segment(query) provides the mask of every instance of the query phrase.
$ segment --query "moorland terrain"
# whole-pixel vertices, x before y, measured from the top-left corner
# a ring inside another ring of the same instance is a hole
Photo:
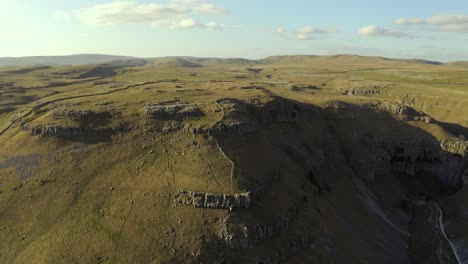
[[[468,260],[468,190],[462,186],[467,177],[468,99],[468,65],[462,62],[451,63],[339,55],[335,56],[279,56],[256,60],[177,57],[147,59],[100,57],[90,61],[66,58],[0,61],[0,119],[0,263],[370,263],[459,263]]]

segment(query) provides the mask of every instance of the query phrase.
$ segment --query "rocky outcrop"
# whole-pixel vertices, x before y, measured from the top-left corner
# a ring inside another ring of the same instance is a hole
[[[411,176],[418,175],[425,175],[435,177],[441,180],[448,188],[459,188],[462,184],[462,176],[466,166],[466,162],[461,155],[449,153],[442,153],[429,150],[425,150],[413,155],[403,152],[399,152],[395,153],[391,156],[390,161],[392,172],[400,174],[403,173]]]
[[[262,120],[265,122],[275,123],[280,122],[278,123],[284,122],[289,123],[298,121],[300,110],[300,106],[287,100],[281,99],[275,99],[265,104],[262,109]]]
[[[388,102],[384,102],[381,106],[383,109],[395,115],[404,115],[406,116],[411,114],[415,111],[411,108],[405,105],[396,103]]]
[[[443,149],[447,151],[454,152],[461,154],[468,154],[468,141],[462,140],[443,140],[440,145]]]
[[[219,122],[209,130],[213,134],[242,134],[254,132],[263,124],[280,123],[289,123],[297,121],[299,112],[299,106],[287,100],[277,98],[261,106],[250,104],[236,99],[225,98],[217,101],[217,103],[223,108],[224,114],[223,120]]]
[[[144,110],[146,114],[154,118],[161,119],[182,119],[194,117],[203,116],[203,112],[197,107],[193,105],[179,104],[170,105],[160,104],[154,104],[145,106]]]
[[[305,205],[306,200],[302,200],[296,203],[283,214],[279,216],[269,224],[257,223],[259,224],[242,224],[229,222],[229,220],[224,222],[219,229],[218,236],[221,242],[229,248],[240,248],[244,249],[254,246],[260,242],[270,238],[282,231],[287,230],[298,213]]]
[[[219,135],[232,134],[244,134],[256,131],[261,124],[280,123],[284,122],[287,123],[296,122],[299,111],[299,106],[284,99],[276,99],[267,103],[260,107],[257,105],[247,103],[240,100],[229,98],[217,100],[217,104],[221,107],[224,113],[223,119],[217,123],[212,127],[195,127],[189,124],[184,124],[183,120],[189,118],[203,116],[204,114],[196,105],[180,104],[155,104],[144,106],[144,112],[149,116],[164,122],[156,124],[157,126],[146,127],[144,131],[156,131],[164,133],[179,131],[183,131],[195,134]]]
[[[341,93],[342,95],[359,96],[367,96],[378,95],[383,93],[383,92],[379,90],[378,91],[376,86],[375,86],[371,88],[356,88],[343,90]]]
[[[49,126],[41,126],[31,127],[23,126],[23,130],[28,131],[31,136],[39,136],[60,137],[65,138],[82,136],[89,135],[91,131],[89,129],[82,127],[71,127]]]
[[[374,157],[374,160],[366,162],[365,164],[359,164],[355,170],[356,174],[361,178],[372,179],[377,176],[391,173],[396,174],[404,174],[410,176],[422,175],[439,179],[448,189],[458,189],[462,184],[463,173],[467,166],[467,161],[462,155],[441,150],[424,149],[416,151],[406,151],[405,147],[400,146],[387,151],[384,151]]]
[[[222,108],[224,113],[223,120],[214,125],[210,130],[209,133],[214,135],[221,134],[234,134],[232,133],[242,134],[252,132],[256,130],[258,125],[260,121],[258,117],[258,112],[255,106],[249,104],[239,100],[230,98],[225,98],[217,101],[217,104]]]
[[[418,116],[414,117],[414,120],[417,121],[426,122],[424,123],[430,124],[434,122],[433,118],[429,116]]]
[[[228,123],[219,123],[216,125],[211,129],[210,128],[210,133],[215,134],[243,134],[253,132],[258,128],[258,124],[251,122],[246,122],[238,121],[240,122]]]
[[[79,110],[67,109],[63,109],[65,110],[55,111],[52,115],[52,117],[55,119],[61,119],[66,118],[74,120],[77,120],[89,117],[94,114],[91,110]]]
[[[386,101],[381,106],[380,104],[381,109],[385,110],[394,115],[398,115],[401,120],[412,121],[417,121],[424,122],[428,124],[436,123],[435,122],[435,120],[430,116],[420,111],[418,111],[408,105],[405,104],[401,102],[395,102],[395,103]]]
[[[251,192],[242,193],[238,194],[212,194],[201,192],[197,192],[185,191],[181,190],[176,194],[175,199],[176,205],[189,205],[193,206],[197,208],[202,208],[221,209],[230,210],[238,208],[250,208],[252,205],[253,197]]]

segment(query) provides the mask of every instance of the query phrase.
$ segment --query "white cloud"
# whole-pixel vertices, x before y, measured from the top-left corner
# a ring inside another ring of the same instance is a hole
[[[286,33],[286,29],[283,27],[281,26],[277,28],[276,31],[277,33],[281,34]]]
[[[195,11],[195,12],[203,14],[207,14],[224,15],[229,14],[229,11],[225,9],[218,7],[212,4],[206,3],[204,3],[192,9]]]
[[[171,0],[171,2],[178,3],[188,4],[201,3],[206,2],[203,0]]]
[[[358,32],[359,35],[365,37],[392,37],[397,38],[414,37],[414,36],[408,33],[400,31],[396,31],[392,30],[382,27],[374,25],[369,25],[360,29]]]
[[[223,24],[221,24],[214,22],[210,22],[208,23],[207,23],[203,26],[208,30],[221,30],[225,28],[227,27]],[[233,28],[232,26],[231,28]]]
[[[314,38],[319,35],[324,35],[332,33],[336,32],[335,31],[334,29],[328,29],[318,28],[310,26],[306,26],[296,31],[295,38],[299,40],[309,40]]]
[[[72,19],[74,14],[71,12],[61,11],[57,10],[52,13],[52,17],[56,19],[63,20],[68,20]]]
[[[100,4],[74,11],[74,15],[85,22],[92,25],[109,25],[139,23],[147,23],[157,27],[164,27],[174,29],[204,28],[208,30],[216,30],[225,29],[224,25],[215,22],[211,22],[204,24],[192,17],[195,16],[201,18],[216,15],[216,16],[229,14],[228,10],[222,8],[202,0],[171,0],[164,4],[156,3],[145,3],[134,0],[121,0]],[[69,14],[73,12],[58,11],[53,16],[59,16],[62,14]]]
[[[337,32],[336,31],[336,29],[332,28],[321,28],[309,26],[306,26],[291,32],[288,31],[285,27],[281,26],[276,28],[275,33],[285,38],[291,39],[302,40],[309,40],[314,39],[321,35],[326,35]]]
[[[112,3],[101,4],[79,10],[77,13],[79,18],[89,24],[106,25],[130,23],[138,23],[150,21],[155,21],[165,19],[174,16],[178,16],[190,13],[190,11],[187,7],[175,5],[165,5],[149,3],[150,4],[140,4],[135,1],[117,1]]]
[[[157,27],[163,27],[173,29],[192,29],[196,28],[205,29],[210,31],[221,30],[227,28],[224,24],[220,24],[216,22],[214,22],[202,23],[194,19],[190,18],[188,19],[184,19],[177,21],[156,21],[152,22],[152,26]]]
[[[399,18],[395,20],[395,24],[400,25],[412,25],[423,24],[424,22],[424,20],[416,18]]]
[[[443,14],[441,15],[435,15],[425,19],[417,18],[399,18],[395,20],[395,24],[405,26],[419,25],[427,27],[431,29],[453,32],[468,32],[468,15]]]
[[[179,29],[189,29],[199,27],[200,23],[197,21],[193,19],[185,19],[174,23],[170,26],[170,28]]]

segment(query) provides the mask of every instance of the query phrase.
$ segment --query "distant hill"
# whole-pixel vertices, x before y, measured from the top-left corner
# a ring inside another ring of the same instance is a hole
[[[164,58],[156,58],[152,59],[155,65],[169,67],[185,67],[196,68],[203,67],[203,65],[191,61],[181,57],[166,57]]]
[[[159,57],[149,58],[145,59],[156,64],[161,63],[159,64],[166,63],[172,63],[176,64],[180,66],[188,65],[191,63],[199,64],[203,66],[214,65],[218,64],[229,65],[250,65],[258,62],[257,60],[253,60],[241,58],[227,58],[205,57],[201,57],[179,56],[173,57]]]
[[[257,60],[253,60],[241,58],[191,58],[190,60],[194,62],[199,63],[205,65],[213,65],[217,64],[232,65],[251,65],[259,62]]]
[[[457,62],[452,62],[448,63],[448,65],[455,66],[467,67],[468,69],[468,61],[455,61]]]
[[[438,65],[443,65],[444,63],[436,61],[425,60],[421,59],[392,59],[390,60],[405,62],[410,63],[421,64]]]
[[[42,56],[20,57],[0,57],[0,67],[21,67],[38,65],[57,66],[63,66],[65,65],[76,66],[92,64],[115,63],[118,61],[129,61],[142,60],[137,58],[128,56],[115,56],[111,55],[89,54],[78,54],[80,55],[57,56]]]
[[[268,57],[259,61],[266,64],[279,63],[304,63],[321,61],[352,62],[354,63],[359,62],[374,62],[372,63],[399,62],[417,64],[439,65],[443,65],[445,63],[420,59],[397,59],[375,56],[365,56],[346,54],[341,54],[337,55],[320,56],[314,55],[296,55],[274,56]]]
[[[127,67],[142,66],[148,63],[153,63],[159,66],[178,67],[198,67],[221,64],[226,65],[231,65],[248,66],[254,64],[314,64],[328,62],[351,64],[362,63],[376,63],[380,64],[401,63],[435,65],[445,65],[445,63],[420,59],[397,59],[374,56],[364,56],[344,54],[324,56],[310,55],[295,55],[273,56],[258,60],[254,60],[239,58],[212,58],[181,56],[165,57],[140,58],[128,56],[120,56],[96,54],[77,54],[79,55],[56,56],[7,57],[0,57],[0,68],[13,67],[61,66],[78,66],[96,64],[107,64],[114,67]],[[448,65],[468,67],[468,62],[461,61],[446,63]]]

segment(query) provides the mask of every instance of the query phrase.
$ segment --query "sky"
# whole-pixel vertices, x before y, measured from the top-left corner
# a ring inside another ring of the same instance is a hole
[[[418,58],[442,61],[468,60],[468,0],[352,0],[287,0],[117,0],[0,0],[0,57],[39,56],[79,54],[108,54],[144,57],[179,56],[261,58],[276,55],[312,54],[317,55],[352,54],[398,58]]]

